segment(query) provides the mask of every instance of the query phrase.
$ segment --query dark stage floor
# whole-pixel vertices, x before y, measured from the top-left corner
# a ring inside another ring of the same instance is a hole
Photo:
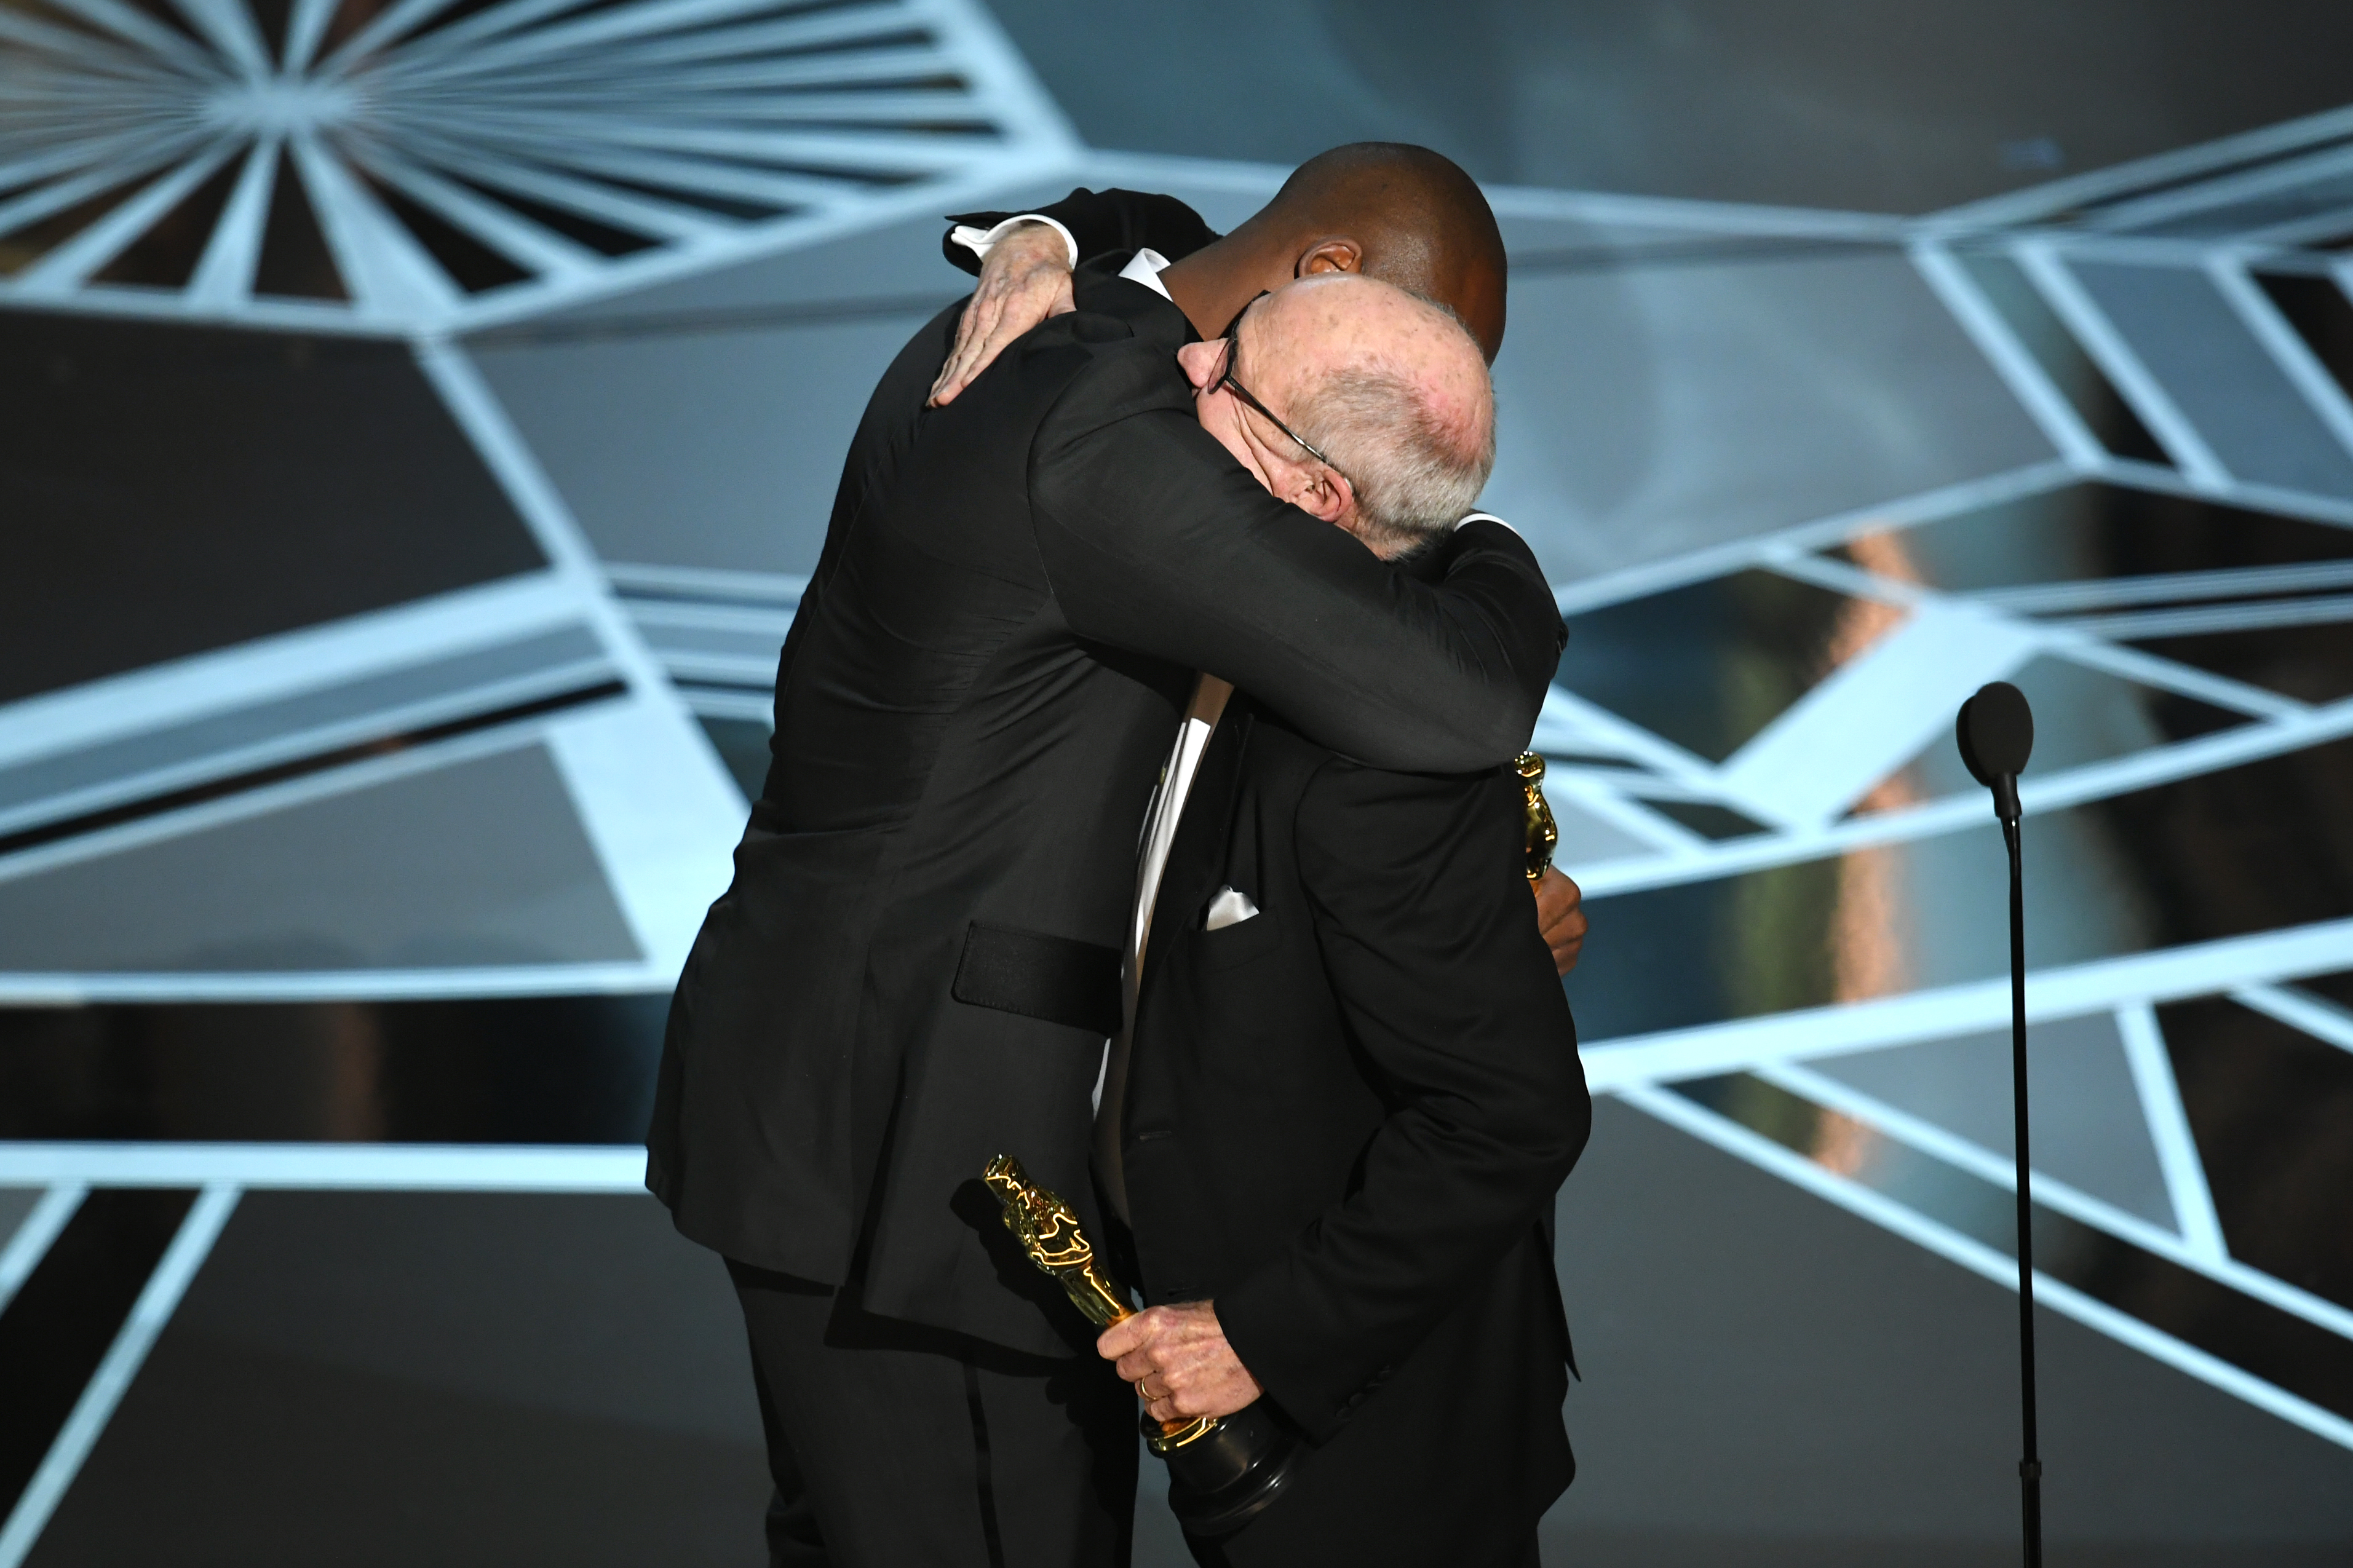
[[[1581,1476],[1544,1527],[1554,1563],[1970,1566],[2016,1561],[2014,1320],[2000,844],[1949,740],[1953,708],[1985,680],[2015,680],[2042,719],[2025,793],[2047,1513],[2057,1568],[2353,1563],[2353,126],[2341,6],[2083,5],[1381,4],[417,0],[21,0],[0,17],[0,1563],[754,1563],[765,1487],[739,1322],[723,1274],[640,1193],[642,1132],[665,998],[765,764],[767,694],[858,412],[881,363],[964,281],[937,255],[940,214],[1034,203],[1079,184],[1172,190],[1229,227],[1309,153],[1358,136],[1426,141],[1488,181],[1514,267],[1493,508],[1538,549],[1574,634],[1535,739],[1595,932],[1570,987],[1600,1120],[1562,1200],[1560,1268],[1585,1375],[1567,1405]],[[1164,1508],[1146,1496],[1137,1560],[1185,1560]]]

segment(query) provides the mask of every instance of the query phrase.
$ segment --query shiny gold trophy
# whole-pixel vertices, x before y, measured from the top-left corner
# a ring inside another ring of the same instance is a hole
[[[1532,884],[1537,882],[1551,867],[1558,839],[1557,826],[1541,786],[1547,767],[1543,757],[1531,752],[1519,754],[1513,766],[1524,785],[1526,876]]]
[[[1229,1415],[1166,1423],[1142,1417],[1147,1446],[1171,1468],[1170,1506],[1187,1532],[1210,1538],[1230,1533],[1273,1502],[1292,1479],[1298,1446],[1260,1404]],[[1030,1182],[1017,1159],[1001,1153],[985,1165],[982,1178],[1001,1206],[1003,1221],[1038,1268],[1058,1279],[1082,1315],[1102,1329],[1136,1315],[1127,1290],[1099,1268],[1094,1249],[1068,1203],[1051,1190]]]

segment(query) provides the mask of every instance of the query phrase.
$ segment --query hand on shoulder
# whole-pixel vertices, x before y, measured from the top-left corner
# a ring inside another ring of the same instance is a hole
[[[993,245],[982,265],[979,283],[959,323],[955,342],[927,399],[933,407],[949,404],[983,372],[1008,345],[1047,319],[1075,309],[1068,245],[1060,230],[1040,222],[1023,225]]]

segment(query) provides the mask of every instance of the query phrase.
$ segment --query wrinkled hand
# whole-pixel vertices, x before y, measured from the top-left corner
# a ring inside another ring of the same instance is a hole
[[[929,404],[945,405],[985,370],[1008,344],[1050,317],[1075,310],[1068,247],[1059,231],[1043,223],[1022,224],[994,245],[984,261],[976,291],[960,321],[955,345],[932,390]]]
[[[1558,974],[1566,976],[1577,963],[1588,924],[1581,907],[1581,890],[1573,880],[1556,869],[1547,869],[1534,887],[1540,931],[1553,956]]]
[[[1233,1414],[1257,1400],[1264,1391],[1240,1361],[1226,1340],[1211,1302],[1201,1301],[1151,1308],[1105,1331],[1098,1339],[1098,1353],[1115,1362],[1120,1375],[1139,1389],[1152,1417],[1164,1423]]]

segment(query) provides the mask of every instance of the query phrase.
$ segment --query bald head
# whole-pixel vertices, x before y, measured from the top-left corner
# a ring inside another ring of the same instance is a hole
[[[1357,275],[1333,273],[1297,281],[1256,302],[1236,323],[1231,352],[1221,342],[1188,345],[1181,356],[1199,390],[1201,421],[1277,494],[1352,531],[1381,554],[1396,555],[1450,528],[1472,507],[1493,466],[1494,431],[1493,391],[1481,350],[1453,316],[1388,284]],[[1230,393],[1228,374],[1266,406],[1263,411]]]
[[[1495,217],[1474,181],[1452,162],[1424,147],[1388,142],[1360,142],[1336,148],[1311,159],[1295,170],[1270,204],[1236,231],[1272,245],[1303,250],[1335,237],[1354,240],[1361,254],[1355,270],[1445,305],[1459,317],[1491,362],[1504,337],[1507,261]]]
[[[1474,181],[1452,163],[1428,149],[1398,143],[1362,142],[1334,149],[1298,167],[1270,203],[1230,234],[1179,261],[1161,274],[1162,284],[1204,337],[1215,334],[1254,296],[1299,279],[1334,272],[1360,273],[1440,304],[1461,320],[1489,362],[1500,348],[1504,330],[1506,261],[1497,222]]]

